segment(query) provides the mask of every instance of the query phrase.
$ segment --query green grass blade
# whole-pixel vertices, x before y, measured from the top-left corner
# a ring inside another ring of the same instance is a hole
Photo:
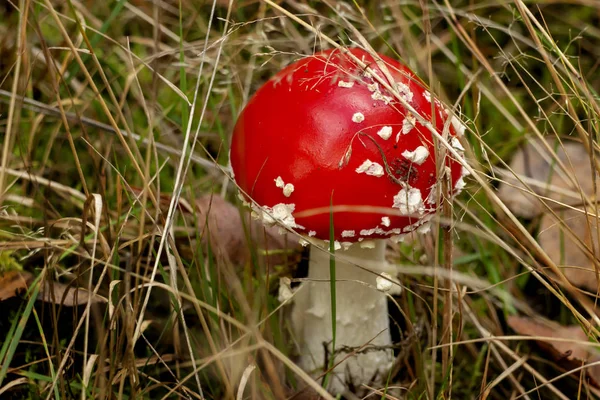
[[[36,280],[32,283],[28,292],[29,296],[29,300],[26,306],[12,337],[6,339],[9,343],[5,356],[6,357],[1,358],[0,379],[0,388],[7,374],[7,371],[18,346],[23,333],[32,311],[40,289],[39,284],[42,274],[36,278]]]
[[[336,277],[335,244],[334,219],[333,210],[333,195],[330,202],[330,231],[329,240],[330,262],[330,283],[331,305],[332,342],[332,353],[329,360],[328,371],[332,368],[335,362],[336,334]],[[323,385],[326,389],[329,381],[330,373],[328,372],[324,378]]]

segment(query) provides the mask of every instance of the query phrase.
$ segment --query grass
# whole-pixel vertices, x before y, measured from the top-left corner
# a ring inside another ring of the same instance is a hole
[[[581,326],[594,352],[600,328],[597,295],[573,286],[536,240],[539,218],[518,218],[497,195],[501,174],[527,136],[569,138],[586,146],[595,171],[600,130],[600,4],[590,0],[566,2],[362,1],[120,1],[100,2],[36,0],[11,0],[0,5],[0,259],[35,274],[37,282],[47,279],[86,288],[104,300],[73,307],[36,300],[39,284],[0,304],[0,398],[206,398],[301,399],[317,392],[330,399],[317,383],[295,365],[295,343],[289,328],[288,309],[277,300],[279,277],[301,278],[306,256],[293,250],[268,253],[265,233],[257,234],[227,174],[229,141],[235,119],[251,94],[269,77],[299,56],[336,44],[365,43],[408,64],[467,125],[467,156],[472,172],[466,189],[454,203],[445,205],[437,231],[410,244],[389,244],[389,260],[398,264],[404,290],[390,305],[396,362],[385,385],[373,389],[371,398],[524,398],[600,398],[592,367],[550,354],[543,346],[511,329],[507,318],[518,315]],[[211,214],[225,219],[215,200],[204,212],[196,205],[207,196],[229,200],[242,214],[243,228],[231,233],[212,221]],[[592,194],[586,194],[576,208],[596,217],[599,210]],[[543,207],[563,226],[556,204],[548,200]],[[596,176],[570,177],[576,187]],[[567,169],[570,160],[553,160],[559,169]],[[594,256],[598,250],[593,245],[585,250]]]

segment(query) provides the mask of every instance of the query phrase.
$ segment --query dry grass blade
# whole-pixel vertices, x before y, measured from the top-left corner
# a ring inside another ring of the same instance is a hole
[[[239,384],[238,386],[238,390],[236,398],[236,400],[242,400],[244,395],[244,391],[249,378],[251,373],[256,369],[256,365],[251,364],[245,369]]]
[[[15,121],[16,94],[19,90],[19,84],[21,80],[20,76],[26,38],[26,25],[28,13],[28,1],[20,0],[19,6],[22,11],[19,16],[18,29],[19,35],[17,43],[16,62],[12,87],[13,98],[10,103],[6,129],[2,149],[2,155],[0,161],[0,200],[2,200],[5,194],[5,190],[6,170],[9,164],[9,157],[11,153],[11,148],[13,141],[12,137],[13,133],[13,125]]]

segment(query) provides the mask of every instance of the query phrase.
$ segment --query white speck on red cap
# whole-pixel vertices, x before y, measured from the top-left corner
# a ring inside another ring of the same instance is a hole
[[[463,136],[465,132],[466,128],[466,127],[461,120],[459,120],[456,116],[452,115],[451,119],[451,123],[454,128],[455,129],[458,136]],[[449,110],[445,109],[444,109],[447,115]]]
[[[378,82],[375,82],[371,84],[367,84],[367,89],[372,92],[378,92],[379,90],[379,86]]]
[[[405,158],[418,165],[419,165],[423,164],[429,155],[430,154],[428,149],[424,146],[418,146],[415,150],[411,151],[405,150],[402,154]]]
[[[377,229],[378,228],[373,228],[371,229],[363,229],[360,231],[360,235],[363,236],[369,236],[376,233]]]
[[[426,199],[426,203],[430,205],[435,205],[437,201],[437,193],[438,183],[434,183],[429,189],[429,193]]]
[[[465,151],[465,149],[462,145],[460,141],[457,137],[452,137],[451,142],[451,146],[455,149],[459,151]]]
[[[423,93],[423,96],[427,102],[431,103],[431,93],[429,91],[425,90]]]
[[[355,170],[358,173],[364,173],[371,176],[380,177],[384,175],[384,171],[383,167],[379,164],[375,162],[373,162],[367,159]]]
[[[405,215],[422,214],[424,211],[424,206],[421,194],[421,191],[417,188],[412,188],[408,189],[403,188],[394,196],[392,208],[398,208],[401,214]]]
[[[381,137],[382,139],[387,140],[391,137],[392,133],[392,127],[390,126],[383,126],[377,133],[377,135]]]
[[[408,85],[402,82],[396,82],[396,86],[402,98],[404,98],[406,102],[410,103],[412,101],[413,97],[413,93]]]
[[[470,171],[464,166],[462,166],[461,172],[461,176],[464,177],[471,175]]]
[[[364,121],[365,117],[363,116],[365,115],[359,112],[355,112],[352,117],[352,121],[356,123],[360,123]]]
[[[355,231],[353,230],[343,230],[341,234],[342,237],[354,237],[355,235]]]
[[[393,99],[393,97],[388,96],[384,95],[378,90],[374,92],[373,92],[371,96],[372,99],[378,101],[383,101],[386,105],[390,103]]]
[[[290,196],[294,190],[295,189],[293,184],[289,183],[283,187],[283,193],[285,197],[290,197]]]
[[[402,134],[408,134],[415,126],[416,120],[415,116],[409,113],[409,115],[408,113],[403,121],[402,132],[401,130]]]
[[[286,185],[280,175],[275,179],[275,183],[278,188],[282,188],[283,189],[283,193],[285,197],[290,197],[290,196],[295,189],[293,184],[289,183],[287,184]]]
[[[294,216],[292,214],[295,209],[295,204],[289,204],[279,203],[272,207],[263,206],[262,208],[253,206],[253,209],[257,214],[262,216],[263,223],[267,225],[272,225],[278,222],[282,224],[282,225],[291,229],[297,228],[298,229],[305,229],[300,225],[296,224]]]

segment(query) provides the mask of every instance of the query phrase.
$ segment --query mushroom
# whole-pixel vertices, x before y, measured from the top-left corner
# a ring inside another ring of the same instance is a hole
[[[342,393],[350,382],[355,386],[385,379],[393,359],[386,294],[376,288],[390,288],[381,284],[381,273],[386,270],[384,238],[399,241],[411,231],[427,232],[429,220],[438,207],[438,183],[442,178],[451,183],[453,193],[464,187],[462,168],[458,161],[448,156],[442,161],[443,178],[436,173],[436,151],[430,128],[449,133],[449,143],[461,150],[454,124],[446,124],[448,111],[427,91],[424,83],[410,70],[398,61],[357,48],[343,50],[327,50],[294,62],[275,75],[254,94],[240,115],[233,132],[230,159],[236,182],[252,205],[255,216],[268,224],[278,224],[301,233],[311,244],[308,279],[294,300],[293,329],[300,347],[300,366],[317,376],[327,369],[326,360],[341,362],[334,370],[327,389],[334,393]],[[329,237],[330,231],[335,242],[336,262],[336,348],[332,350]],[[419,118],[406,109],[399,98],[407,102],[430,126],[422,125]],[[382,87],[373,74],[379,75],[395,89],[395,94]],[[371,68],[363,68],[344,52],[351,53]]]

